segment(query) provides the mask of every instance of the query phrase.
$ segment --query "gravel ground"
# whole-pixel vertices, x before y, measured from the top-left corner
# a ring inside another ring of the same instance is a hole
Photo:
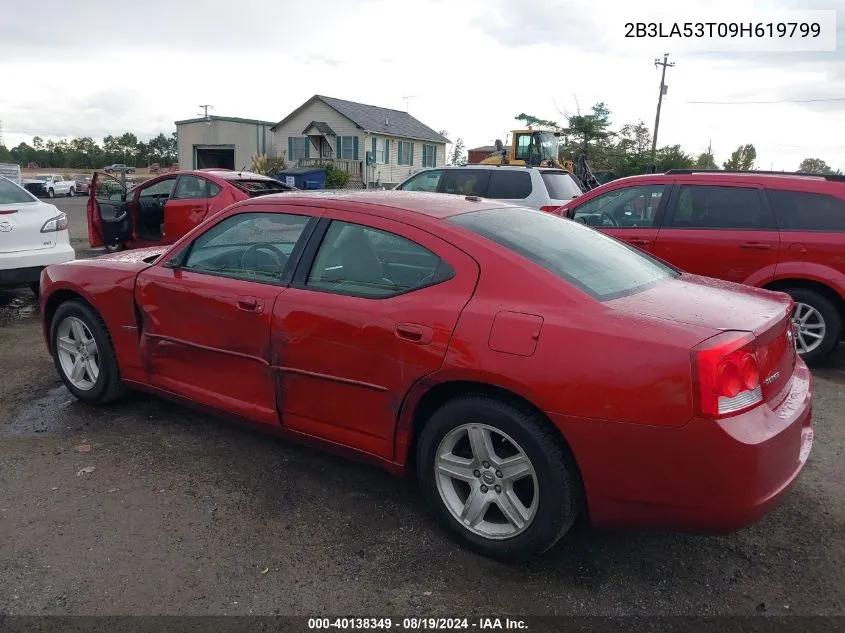
[[[36,304],[28,291],[0,292],[0,366],[5,368],[0,398],[0,614],[142,614],[451,615],[560,614],[601,615],[645,614],[845,615],[845,349],[825,367],[816,370],[816,443],[808,465],[784,505],[758,524],[726,537],[617,533],[579,527],[542,560],[514,568],[464,552],[445,537],[428,516],[413,486],[377,470],[253,432],[151,397],[139,396],[103,409],[77,404],[62,386],[41,339]],[[55,204],[69,213],[74,244],[86,257],[84,200],[59,198]]]

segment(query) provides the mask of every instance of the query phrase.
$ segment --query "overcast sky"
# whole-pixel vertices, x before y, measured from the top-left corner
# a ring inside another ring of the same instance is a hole
[[[96,139],[130,130],[143,137],[174,130],[173,121],[197,116],[199,104],[213,104],[212,114],[278,121],[315,93],[387,107],[407,109],[422,122],[472,146],[490,144],[518,125],[513,117],[522,111],[553,121],[603,100],[610,107],[613,127],[642,120],[652,129],[660,76],[653,59],[668,51],[676,66],[669,69],[659,133],[659,145],[680,143],[690,154],[705,151],[710,142],[719,164],[741,143],[755,144],[760,168],[795,169],[803,157],[818,157],[845,171],[845,0],[713,0],[695,3],[697,15],[728,22],[738,9],[762,15],[768,9],[838,9],[838,49],[834,52],[782,53],[695,53],[656,39],[634,45],[624,39],[624,22],[661,9],[670,20],[685,21],[684,11],[695,5],[671,0],[575,0],[322,0],[318,2],[234,3],[229,0],[150,0],[128,3],[94,0],[69,6],[61,0],[40,0],[35,20],[31,11],[6,11],[0,25],[0,118],[7,147],[38,136],[55,138],[88,135]],[[694,101],[773,101],[778,103],[734,105],[701,104]]]

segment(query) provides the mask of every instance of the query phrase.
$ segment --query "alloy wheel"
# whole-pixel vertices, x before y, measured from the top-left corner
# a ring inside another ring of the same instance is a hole
[[[484,424],[463,424],[450,431],[439,444],[434,463],[437,486],[441,499],[454,518],[470,532],[483,538],[500,540],[514,537],[526,530],[535,518],[539,503],[539,486],[536,472],[527,454],[510,436],[498,429]]]
[[[77,389],[81,391],[88,391],[95,386],[100,372],[98,346],[92,332],[82,320],[73,316],[69,316],[62,321],[57,328],[56,343],[57,353],[62,370],[70,383]]]
[[[826,323],[821,313],[815,308],[809,304],[797,302],[794,307],[792,318],[795,333],[796,343],[796,347],[799,354],[805,354],[811,352],[821,345],[825,337],[826,331]]]

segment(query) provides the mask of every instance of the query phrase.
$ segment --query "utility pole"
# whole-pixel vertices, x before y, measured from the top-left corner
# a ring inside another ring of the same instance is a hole
[[[662,62],[659,58],[655,59],[655,68],[662,65],[662,72],[659,96],[657,107],[651,154],[651,164],[655,164],[656,149],[659,124],[662,103],[662,99],[667,90],[665,83],[666,68],[675,66],[675,62],[667,62],[669,53],[665,53]]]
[[[403,96],[402,98],[405,102],[406,108],[406,112],[408,112],[408,105],[410,100],[417,97],[414,95],[410,95],[412,96]]]
[[[205,111],[203,113],[204,118],[208,119],[209,118],[208,114],[208,110],[209,108],[213,108],[213,105],[209,104],[205,104],[197,106]]]

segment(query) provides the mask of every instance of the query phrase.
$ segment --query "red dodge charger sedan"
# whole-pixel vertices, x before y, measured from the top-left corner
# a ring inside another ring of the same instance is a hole
[[[40,280],[44,336],[63,382],[80,401],[99,404],[116,399],[128,388],[145,390],[379,463],[398,474],[415,474],[436,515],[468,548],[504,560],[524,560],[548,550],[582,515],[598,525],[720,533],[737,530],[761,518],[781,501],[808,458],[812,443],[810,374],[794,348],[789,295],[689,275],[579,223],[530,209],[472,197],[390,191],[345,194],[291,193],[240,201],[206,221],[171,246],[114,254],[47,267]]]

